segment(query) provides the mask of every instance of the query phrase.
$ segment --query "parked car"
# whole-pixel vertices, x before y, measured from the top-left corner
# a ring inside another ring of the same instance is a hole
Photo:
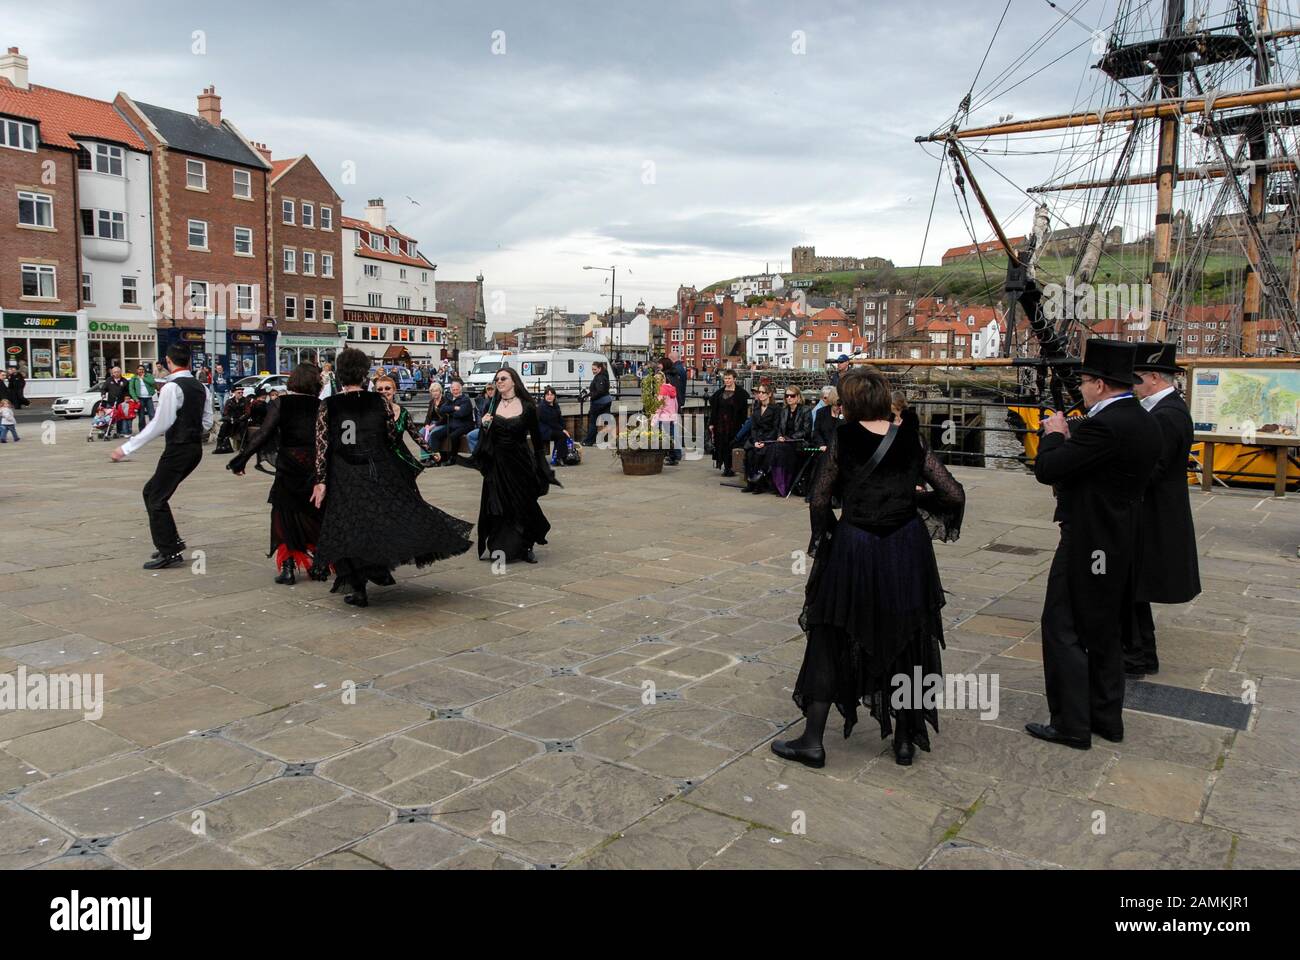
[[[103,396],[101,389],[96,388],[84,392],[60,396],[54,402],[52,408],[53,415],[71,419],[92,415],[95,407]]]
[[[256,375],[243,378],[233,384],[231,391],[233,396],[246,388],[256,389],[260,387],[267,392],[276,393],[282,393],[287,392],[288,374],[274,374],[272,375]]]

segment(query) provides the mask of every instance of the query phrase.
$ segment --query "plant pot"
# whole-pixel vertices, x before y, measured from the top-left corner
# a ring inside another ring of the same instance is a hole
[[[662,473],[667,451],[663,450],[641,450],[630,449],[618,451],[624,475],[631,476],[648,476]]]

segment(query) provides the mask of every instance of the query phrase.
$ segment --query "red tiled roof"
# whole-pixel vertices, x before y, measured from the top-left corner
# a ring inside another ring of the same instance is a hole
[[[341,216],[340,220],[343,227],[371,233],[379,233],[405,240],[410,240],[414,242],[414,238],[405,235],[390,225],[381,230],[377,230],[367,221],[346,216]]]
[[[6,78],[0,78],[0,112],[38,122],[42,142],[54,146],[77,150],[76,137],[112,141],[142,152],[149,152],[149,148],[111,103],[36,85],[23,89],[16,87]]]
[[[1002,250],[1002,245],[999,239],[980,243],[951,248],[943,254],[942,259],[974,255],[977,250],[984,253]],[[1010,245],[1014,250],[1026,241],[1024,236],[1008,238]]]
[[[815,323],[822,323],[837,320],[844,322],[848,321],[848,317],[842,310],[837,307],[827,307],[813,314],[809,319]]]
[[[300,157],[293,157],[284,159],[276,160],[271,161],[271,180],[274,181],[278,179],[291,167],[299,161]]]
[[[353,253],[358,256],[391,262],[426,270],[433,269],[433,265],[419,255],[413,257],[405,254],[392,253],[386,249],[378,250],[371,247],[369,243],[370,235],[377,233],[386,237],[392,237],[408,243],[418,243],[414,239],[389,226],[379,231],[366,221],[344,216],[340,220],[344,228],[357,230],[361,233],[362,245],[354,248]]]

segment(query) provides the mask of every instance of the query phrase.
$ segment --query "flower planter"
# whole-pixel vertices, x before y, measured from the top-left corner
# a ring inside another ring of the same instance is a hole
[[[624,475],[631,476],[648,476],[662,473],[664,463],[668,450],[649,450],[623,449],[618,452]]]

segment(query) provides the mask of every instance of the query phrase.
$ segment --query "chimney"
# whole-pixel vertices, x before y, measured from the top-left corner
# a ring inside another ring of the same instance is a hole
[[[214,126],[221,126],[221,98],[215,92],[215,86],[207,86],[197,99],[198,107],[198,113],[202,119]]]
[[[386,219],[386,209],[382,198],[368,200],[365,214],[365,218],[370,225],[377,230],[385,230],[387,226]]]
[[[272,162],[272,151],[265,143],[253,142],[253,145],[262,156],[268,163]]]
[[[8,48],[7,53],[0,57],[0,77],[8,79],[13,86],[20,89],[28,89],[28,58],[21,54],[18,46]]]

